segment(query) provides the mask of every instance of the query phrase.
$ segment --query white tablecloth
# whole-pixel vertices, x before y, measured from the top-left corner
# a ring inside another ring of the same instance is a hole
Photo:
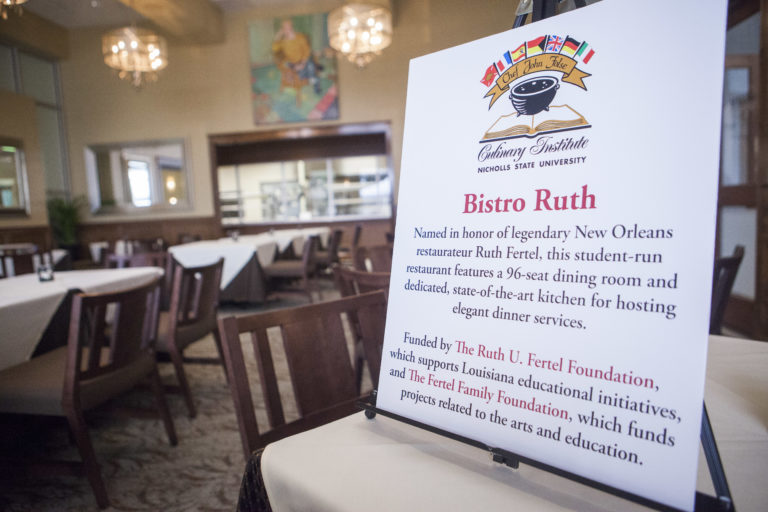
[[[326,244],[331,231],[328,227],[313,228],[277,230],[253,235],[241,235],[236,242],[229,237],[216,240],[199,241],[170,247],[169,251],[175,259],[185,266],[199,266],[211,264],[223,257],[224,261],[221,283],[221,290],[225,289],[240,272],[256,253],[261,267],[272,264],[277,250],[282,252],[292,243],[295,254],[302,254],[304,241],[310,236],[319,235]]]
[[[316,511],[384,511],[399,510],[444,511],[492,510],[580,511],[648,510],[630,502],[525,465],[516,470],[492,462],[488,453],[381,416],[369,421],[360,413],[325,426],[269,445],[264,452],[261,464],[265,486],[274,512],[311,510]],[[768,343],[711,336],[706,390],[706,402],[736,508],[740,511],[768,511],[768,486],[764,483],[768,462]],[[699,462],[698,490],[713,493],[703,454]]]
[[[36,274],[30,274],[0,279],[0,370],[24,362],[31,357],[46,327],[69,290],[76,289],[91,293],[112,291],[144,285],[156,276],[164,274],[162,269],[150,267],[136,267],[138,268],[88,270],[56,272],[53,281],[40,282]]]

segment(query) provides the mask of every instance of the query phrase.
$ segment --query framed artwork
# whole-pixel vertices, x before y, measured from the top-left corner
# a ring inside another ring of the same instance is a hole
[[[255,124],[265,124],[339,119],[336,57],[329,45],[327,31],[327,14],[312,14],[253,21],[248,26],[250,51],[251,91]]]

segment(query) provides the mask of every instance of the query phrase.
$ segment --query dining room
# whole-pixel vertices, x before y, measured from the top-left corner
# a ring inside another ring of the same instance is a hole
[[[0,344],[0,510],[257,510],[464,509],[505,503],[517,497],[531,510],[633,509],[639,505],[534,464],[518,470],[503,457],[429,430],[458,427],[465,419],[425,429],[376,409],[376,389],[423,375],[409,358],[441,340],[422,333],[392,341],[394,327],[412,318],[447,327],[434,311],[442,295],[460,296],[450,316],[471,322],[526,315],[503,310],[521,276],[510,266],[495,268],[493,284],[467,288],[453,264],[479,273],[496,249],[513,261],[531,253],[565,276],[567,244],[555,237],[550,251],[547,224],[510,236],[510,249],[460,235],[460,227],[514,231],[526,208],[508,200],[508,221],[496,227],[481,210],[464,224],[444,221],[445,236],[422,237],[435,206],[448,201],[464,204],[465,195],[455,195],[451,166],[490,182],[528,172],[522,154],[500,156],[514,141],[599,132],[587,124],[486,140],[484,119],[468,158],[452,158],[458,145],[449,143],[476,115],[446,96],[472,82],[484,114],[497,118],[490,88],[517,64],[512,46],[473,69],[445,66],[422,81],[433,99],[415,108],[413,78],[425,56],[512,30],[535,30],[534,20],[550,21],[617,0],[553,1],[369,0],[6,0],[0,21]],[[765,193],[768,138],[765,44],[768,32],[764,5],[754,0],[726,0],[721,155],[715,216],[696,219],[696,226],[714,232],[714,253],[702,258],[713,277],[705,396],[736,507],[762,511],[768,497],[752,477],[765,467],[768,383],[761,368],[768,357],[768,203]],[[589,287],[593,303],[617,273],[591,285],[582,267],[561,285]],[[596,44],[578,41],[570,55],[577,69],[588,70]],[[564,310],[559,289],[541,318],[578,325]],[[570,158],[582,148],[563,144],[538,158],[569,158],[586,168],[593,160]],[[721,491],[701,456],[697,490]],[[518,188],[482,187],[487,197],[523,197]],[[481,292],[499,299],[495,308],[466,309]],[[656,278],[661,289],[691,286],[671,274]],[[422,389],[398,400],[424,406],[431,396]],[[494,357],[489,356],[469,372],[496,373]],[[602,208],[600,193],[580,182],[577,188]],[[442,408],[457,416],[472,411],[450,400]],[[448,365],[437,357],[423,364],[430,375]],[[468,266],[457,255],[463,242],[476,261]],[[478,142],[499,147],[496,156],[476,152]],[[533,40],[525,40],[523,62],[533,58]],[[412,176],[429,177],[429,188],[415,185]],[[528,327],[507,322],[497,333]],[[437,121],[455,110],[455,125]],[[426,118],[424,129],[414,130],[416,115]],[[420,200],[399,203],[411,190]],[[516,101],[507,90],[498,105]],[[572,85],[563,77],[558,95]],[[449,379],[433,386],[446,392]],[[418,165],[405,166],[420,151]],[[610,263],[588,261],[586,269]]]

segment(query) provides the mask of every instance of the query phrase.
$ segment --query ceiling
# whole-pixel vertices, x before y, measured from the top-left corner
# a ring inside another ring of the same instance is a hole
[[[122,3],[117,0],[30,0],[24,5],[25,9],[62,26],[66,28],[77,28],[121,25],[141,21],[143,17]],[[234,12],[259,7],[280,5],[288,5],[300,2],[302,0],[209,0],[225,12]]]

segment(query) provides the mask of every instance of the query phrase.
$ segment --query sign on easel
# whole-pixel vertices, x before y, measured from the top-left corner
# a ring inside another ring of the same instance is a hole
[[[377,402],[378,408],[497,447],[675,508],[692,509],[695,492],[710,306],[718,170],[726,1],[603,1],[585,8],[413,60],[410,66],[396,236],[387,323]]]

